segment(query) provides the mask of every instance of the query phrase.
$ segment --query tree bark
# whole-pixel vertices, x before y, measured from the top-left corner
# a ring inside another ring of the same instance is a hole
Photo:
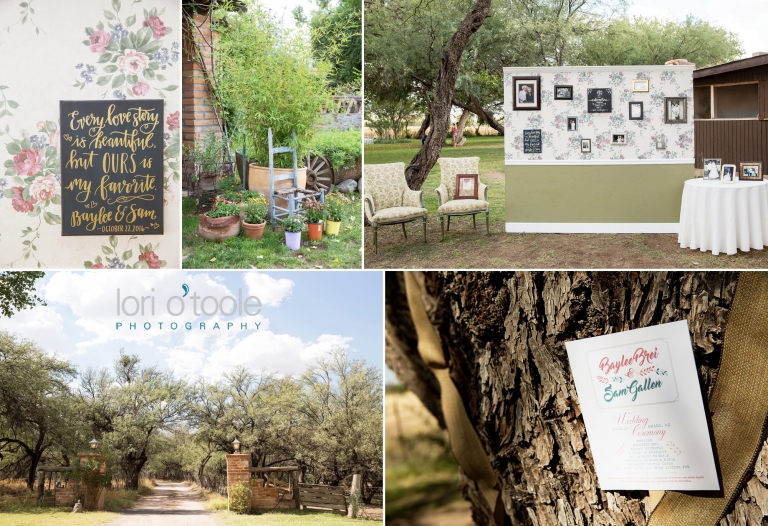
[[[410,188],[416,190],[420,189],[439,156],[447,134],[454,91],[462,54],[470,38],[482,25],[489,12],[491,0],[477,0],[471,12],[466,16],[442,53],[441,65],[435,83],[434,95],[430,104],[429,112],[431,116],[432,126],[432,131],[420,150],[414,157],[404,173]]]
[[[417,133],[417,134],[416,138],[421,139],[429,127],[430,123],[430,115],[431,114],[427,113],[424,118]]]
[[[484,121],[495,130],[499,133],[500,136],[504,136],[504,126],[493,118],[492,114],[483,107],[481,101],[476,96],[471,95],[469,99],[465,104],[455,99],[452,101],[453,105],[472,112],[473,113],[478,116],[479,121]]]
[[[458,123],[457,127],[458,131],[457,138],[457,145],[463,137],[463,132],[467,121],[472,112],[471,113],[468,109],[464,109]]]
[[[498,479],[508,524],[532,526],[579,525],[643,526],[649,517],[647,491],[603,491],[599,487],[564,345],[566,341],[687,319],[703,394],[708,399],[717,375],[726,325],[739,274],[731,272],[535,272],[441,272],[418,275],[427,312],[441,339],[452,376]],[[386,362],[442,423],[438,395],[429,386],[435,381],[418,354],[401,273],[386,273]],[[759,525],[768,513],[768,444],[764,443],[752,476],[721,526]],[[476,524],[492,524],[488,508],[472,481],[460,473],[463,494],[471,503]]]
[[[131,453],[124,457],[123,464],[123,469],[126,476],[126,489],[138,490],[141,471],[147,460],[147,455],[143,451],[139,456]]]

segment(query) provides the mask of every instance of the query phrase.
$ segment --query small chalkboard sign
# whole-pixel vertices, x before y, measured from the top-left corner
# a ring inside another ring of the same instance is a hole
[[[587,95],[588,113],[612,113],[612,97],[611,88],[588,88]]]
[[[527,154],[542,153],[542,135],[540,129],[533,129],[529,130],[523,130],[523,139],[524,153]]]
[[[163,100],[127,100],[123,101],[60,101],[61,140],[62,236],[113,235],[163,235],[163,125]]]

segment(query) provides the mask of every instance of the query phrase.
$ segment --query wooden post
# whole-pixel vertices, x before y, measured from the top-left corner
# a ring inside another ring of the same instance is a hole
[[[45,472],[39,469],[37,473],[38,491],[38,506],[41,504],[44,491]]]
[[[352,484],[350,492],[350,505],[348,509],[348,518],[357,518],[358,509],[358,505],[362,502],[361,491],[361,474],[354,474],[353,477]]]
[[[298,479],[299,475],[299,471],[294,471],[290,473],[290,482],[296,509],[300,509],[300,501]]]

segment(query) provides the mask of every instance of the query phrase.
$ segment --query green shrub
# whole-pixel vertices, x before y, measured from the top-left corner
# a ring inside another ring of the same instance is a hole
[[[349,198],[338,192],[334,192],[326,196],[326,208],[328,215],[328,217],[331,221],[340,222],[344,213],[344,205],[350,202]]]
[[[237,131],[234,143],[239,145],[244,136],[250,148],[248,154],[253,156],[258,163],[264,166],[268,164],[268,129],[272,128],[275,146],[291,145],[296,148],[300,159],[304,158],[310,141],[321,118],[323,108],[331,106],[332,94],[328,81],[332,66],[327,61],[313,58],[311,44],[300,32],[279,28],[271,14],[260,9],[251,9],[240,13],[227,1],[220,3],[213,18],[218,36],[215,50],[218,61],[215,71],[217,88],[216,95],[223,107],[229,129]],[[275,156],[276,167],[292,167],[292,157],[288,154]],[[296,143],[292,144],[291,133],[296,132]]]
[[[304,224],[302,218],[297,215],[293,215],[280,220],[286,232],[291,232],[293,233],[302,231]]]
[[[266,198],[260,197],[243,202],[244,203],[243,209],[244,215],[244,221],[250,224],[260,224],[264,222],[268,212],[268,208]]]
[[[317,133],[309,145],[309,149],[327,158],[334,169],[347,168],[352,168],[362,156],[361,135],[359,130],[350,129],[345,131],[337,130],[328,130]]]
[[[239,514],[246,514],[250,512],[251,492],[251,487],[241,483],[228,488],[229,498],[229,510]]]

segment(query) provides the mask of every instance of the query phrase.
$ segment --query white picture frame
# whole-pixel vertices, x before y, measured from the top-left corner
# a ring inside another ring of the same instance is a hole
[[[623,146],[628,144],[628,138],[626,132],[612,132],[611,135],[611,145]]]
[[[726,164],[722,165],[720,182],[727,184],[733,184],[738,178],[738,174],[737,169],[735,164]]]
[[[632,92],[649,92],[650,88],[650,83],[649,79],[636,79],[632,81]]]
[[[702,160],[704,168],[703,177],[706,180],[721,180],[722,160],[719,158],[706,158]]]

